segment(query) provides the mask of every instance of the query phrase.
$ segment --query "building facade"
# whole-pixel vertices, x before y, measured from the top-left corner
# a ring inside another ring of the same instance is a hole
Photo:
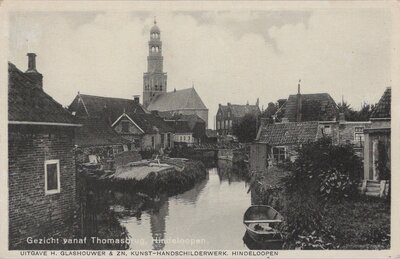
[[[232,126],[235,124],[240,123],[240,121],[246,114],[251,114],[258,118],[261,113],[259,107],[259,103],[258,98],[255,105],[249,105],[248,103],[245,105],[239,105],[228,103],[224,105],[219,104],[219,107],[217,111],[216,118],[216,129],[219,135],[222,136],[229,135],[233,135]]]
[[[391,88],[388,87],[371,114],[371,127],[364,130],[365,137],[364,154],[364,180],[389,180],[391,172]]]
[[[72,238],[74,234],[78,204],[76,194],[76,175],[74,149],[74,129],[81,126],[75,123],[70,113],[43,91],[42,76],[36,69],[35,54],[29,53],[28,69],[25,73],[21,71],[14,65],[9,62],[8,69],[9,76],[8,95],[8,152],[9,224],[9,249],[29,249],[27,238],[59,237]]]
[[[162,118],[154,114],[131,114],[123,113],[112,125],[113,129],[122,137],[128,140],[132,143],[132,147],[137,150],[153,150],[157,151],[161,149],[172,148],[174,135],[173,130]]]

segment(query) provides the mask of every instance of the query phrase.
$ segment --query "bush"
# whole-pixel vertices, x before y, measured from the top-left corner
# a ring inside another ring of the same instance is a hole
[[[324,197],[325,199],[338,200],[348,197],[355,194],[357,190],[357,183],[361,176],[362,170],[362,163],[359,157],[355,155],[354,151],[350,145],[343,145],[339,146],[333,145],[330,138],[321,138],[318,141],[304,145],[298,150],[298,157],[292,165],[293,174],[289,177],[285,179],[285,185],[290,193],[299,192],[305,195],[316,195]]]

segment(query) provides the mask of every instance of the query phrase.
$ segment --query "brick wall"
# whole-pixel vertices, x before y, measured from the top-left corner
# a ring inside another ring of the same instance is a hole
[[[9,141],[8,145],[9,151],[9,178],[8,182],[9,190],[9,249],[26,248],[26,237],[47,237],[55,235],[67,237],[71,236],[71,228],[74,224],[74,216],[77,209],[76,192],[76,178],[73,143],[73,129],[65,127],[15,126],[9,126]],[[44,168],[45,160],[60,159],[60,193],[45,195],[45,173]]]

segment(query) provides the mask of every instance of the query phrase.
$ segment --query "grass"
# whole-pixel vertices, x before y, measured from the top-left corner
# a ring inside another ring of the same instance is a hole
[[[361,249],[365,250],[390,249],[390,203],[381,199],[362,196],[361,196],[335,203],[330,201],[323,205],[321,211],[322,219],[318,224],[325,226],[329,229],[329,234],[334,236],[333,249]],[[264,172],[259,173],[255,178],[258,182],[252,190],[252,200],[253,204],[263,204],[270,205],[283,213],[284,218],[289,218],[285,213],[290,202],[289,197],[286,193],[281,180],[290,173],[281,168],[273,167]],[[293,244],[287,247],[295,248]]]

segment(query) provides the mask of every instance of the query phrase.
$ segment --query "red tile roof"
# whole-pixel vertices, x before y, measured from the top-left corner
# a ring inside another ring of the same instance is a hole
[[[283,123],[267,124],[261,127],[256,140],[258,142],[264,143],[275,146],[284,145],[303,144],[311,141],[315,141],[317,137],[318,129],[318,122],[314,121],[310,121],[308,122],[295,122]]]

